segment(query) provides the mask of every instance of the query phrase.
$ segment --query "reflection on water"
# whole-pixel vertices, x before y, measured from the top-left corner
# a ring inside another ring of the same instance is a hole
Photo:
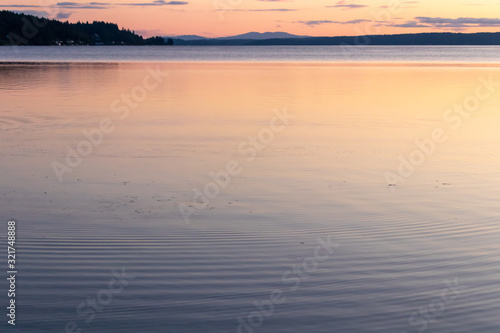
[[[22,64],[0,66],[1,116],[1,210],[4,217],[18,220],[20,264],[18,324],[24,332],[62,332],[70,320],[87,332],[234,332],[238,331],[271,332],[415,332],[425,326],[429,332],[493,332],[500,326],[497,283],[500,276],[497,201],[499,194],[498,117],[500,69],[492,67],[450,66],[391,66],[314,63],[106,63]],[[77,306],[98,294],[122,266],[136,278],[88,323],[88,313]],[[447,138],[434,144],[431,151],[398,186],[388,186],[386,172],[398,174],[402,160],[409,160],[438,127]],[[249,317],[278,288],[286,299],[275,304],[271,315],[264,310],[251,326]],[[319,237],[341,244],[326,260],[313,260]],[[456,283],[454,298],[441,300],[442,311],[434,311],[433,302]],[[483,97],[471,113],[466,110],[479,86]],[[195,209],[187,226],[178,207]],[[229,161],[237,162],[240,170],[225,178]],[[278,119],[270,126],[277,113],[293,115],[289,123]],[[216,184],[218,194],[207,197],[206,184]],[[448,118],[461,116],[460,127]],[[200,192],[211,202],[205,208]],[[494,83],[481,86],[486,79]],[[422,308],[430,314],[417,313]]]

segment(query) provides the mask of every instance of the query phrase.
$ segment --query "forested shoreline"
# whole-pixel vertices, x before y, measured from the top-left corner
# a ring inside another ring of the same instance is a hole
[[[0,45],[36,45],[40,46],[55,45],[172,45],[172,39],[166,41],[163,37],[157,36],[145,39],[133,31],[124,28],[120,29],[117,24],[99,21],[70,23],[67,21],[63,22],[57,20],[47,19],[21,13],[16,13],[9,11],[0,11]]]

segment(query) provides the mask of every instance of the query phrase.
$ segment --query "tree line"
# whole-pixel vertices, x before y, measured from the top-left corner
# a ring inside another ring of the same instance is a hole
[[[133,31],[124,28],[120,29],[117,24],[99,21],[70,23],[68,21],[62,22],[57,20],[47,19],[21,13],[16,13],[9,11],[0,11],[0,45],[112,45],[173,45],[173,40],[169,38],[166,42],[163,37],[157,36],[145,39]]]

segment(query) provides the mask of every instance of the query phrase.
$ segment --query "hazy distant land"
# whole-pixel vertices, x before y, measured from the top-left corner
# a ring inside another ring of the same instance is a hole
[[[234,37],[208,38],[193,39],[185,40],[178,38],[174,38],[175,45],[197,45],[201,46],[210,45],[273,45],[500,45],[500,33],[448,33],[425,33],[409,34],[387,35],[352,36],[322,37],[303,36],[289,35],[288,37],[280,38],[273,37],[269,38],[263,38],[256,33],[251,33]],[[266,33],[265,35],[274,33]]]

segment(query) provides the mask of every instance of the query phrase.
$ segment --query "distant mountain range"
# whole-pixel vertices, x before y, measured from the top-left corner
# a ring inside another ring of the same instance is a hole
[[[248,33],[235,36],[214,38],[209,38],[192,35],[172,37],[176,45],[217,46],[232,45],[328,45],[500,45],[500,33],[451,33],[447,32],[439,33],[423,33],[409,34],[387,35],[351,36],[327,37],[302,36],[294,35],[284,32],[267,32],[263,33],[253,32]]]
[[[267,32],[263,33],[255,32],[251,32],[234,36],[214,38],[210,38],[196,35],[184,35],[180,36],[170,37],[171,38],[181,39],[186,41],[199,40],[205,40],[209,39],[216,40],[236,40],[240,39],[251,40],[261,40],[277,38],[298,38],[311,37],[309,36],[304,36],[294,35],[289,33],[283,32]]]
[[[304,36],[294,35],[289,33],[283,32],[267,32],[263,33],[255,32],[250,32],[243,34],[234,36],[217,38],[220,40],[228,40],[243,39],[260,40],[273,39],[294,38],[298,38],[311,37],[309,36]]]

